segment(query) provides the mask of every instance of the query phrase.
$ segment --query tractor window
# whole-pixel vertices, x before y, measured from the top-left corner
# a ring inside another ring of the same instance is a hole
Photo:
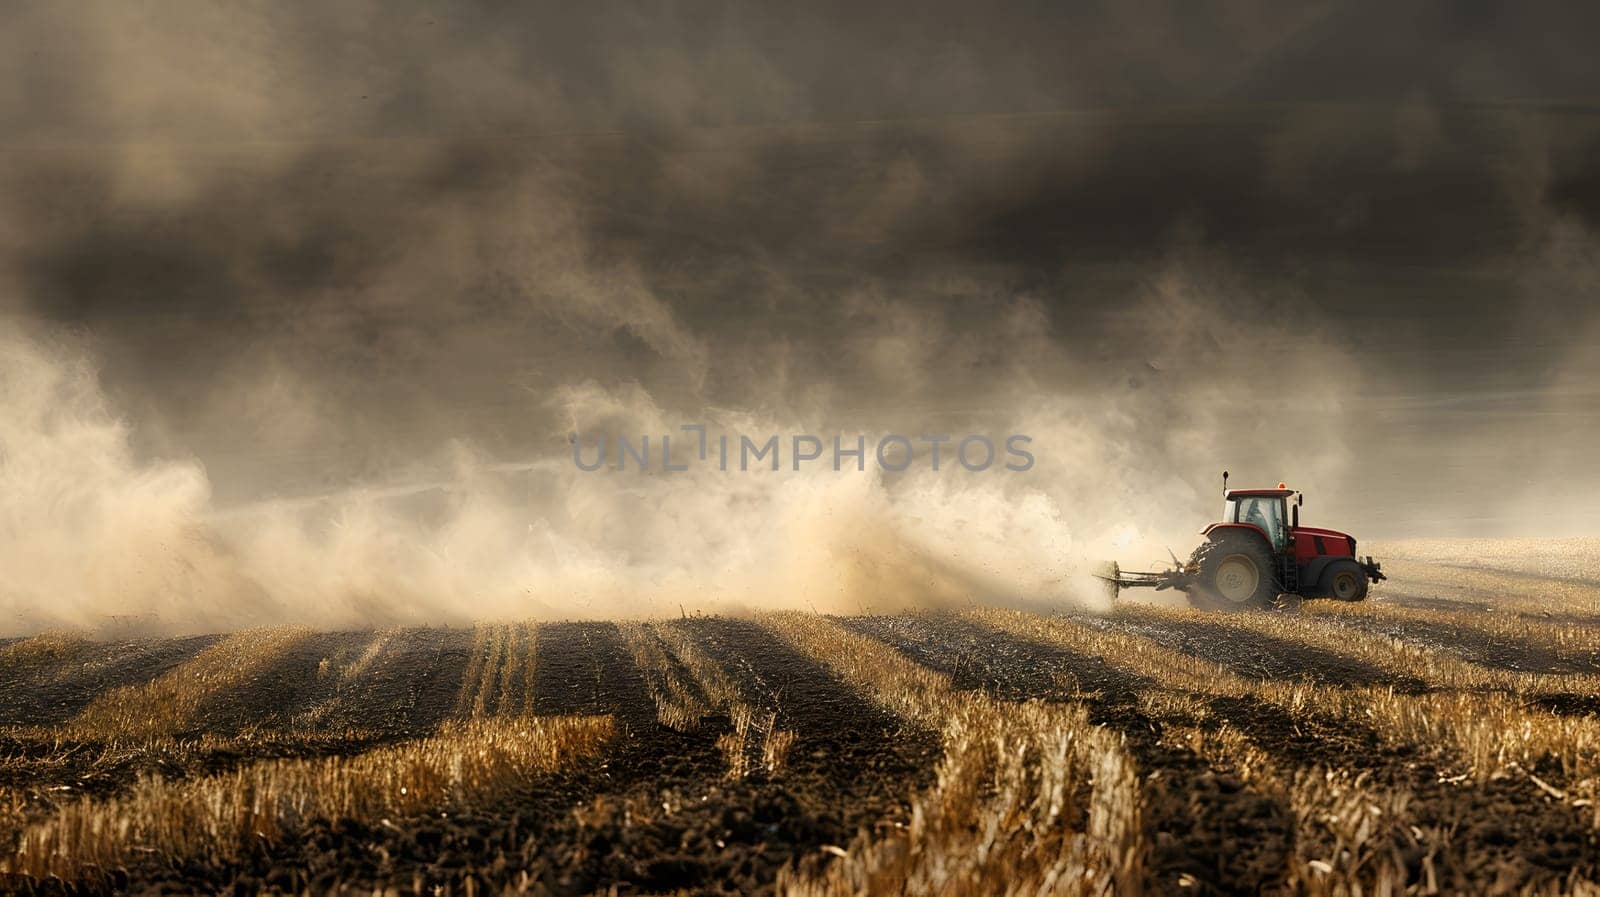
[[[1246,497],[1235,502],[1237,510],[1234,522],[1254,525],[1262,529],[1268,536],[1276,551],[1285,548],[1287,535],[1283,514],[1284,500],[1274,497]]]

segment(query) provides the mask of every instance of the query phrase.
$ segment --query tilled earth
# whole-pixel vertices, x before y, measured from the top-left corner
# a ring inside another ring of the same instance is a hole
[[[532,779],[489,800],[401,818],[312,820],[237,856],[133,848],[127,861],[69,881],[8,875],[0,885],[18,892],[324,892],[517,890],[546,894],[635,893],[756,894],[772,892],[784,867],[816,870],[841,853],[863,832],[881,834],[907,825],[912,797],[933,785],[942,751],[940,734],[896,717],[755,620],[700,617],[671,622],[734,682],[742,705],[795,738],[780,769],[733,776],[722,743],[736,728],[724,708],[686,729],[661,723],[657,698],[616,623],[540,623],[531,644],[529,707],[534,715],[605,714],[619,732],[600,760]],[[1550,795],[1574,784],[1557,765],[1468,784],[1450,773],[1436,744],[1398,744],[1370,725],[1308,709],[1295,713],[1250,696],[1191,693],[1205,712],[1192,718],[1142,698],[1162,688],[1151,676],[1091,653],[985,625],[968,614],[836,617],[833,622],[950,679],[953,686],[1012,703],[1034,699],[1083,705],[1091,723],[1121,734],[1140,774],[1147,893],[1288,894],[1300,827],[1284,796],[1164,736],[1172,729],[1229,727],[1289,773],[1341,770],[1409,795],[1408,811],[1433,846],[1402,857],[1417,893],[1518,893],[1528,888],[1558,888],[1596,872],[1600,846],[1594,811]],[[16,640],[0,646],[0,790],[14,809],[0,820],[8,853],[18,832],[66,801],[112,799],[149,774],[171,780],[218,775],[275,758],[346,757],[424,736],[464,713],[477,646],[471,629],[416,630],[306,634],[226,690],[205,695],[161,740],[99,738],[72,722],[106,694],[178,674],[221,640],[218,636],[116,642]],[[1164,649],[1215,663],[1248,680],[1296,680],[1321,689],[1387,688],[1404,696],[1437,691],[1426,675],[1397,675],[1345,653],[1234,627],[1206,614],[1066,614],[1075,625],[1146,640]],[[1551,676],[1600,670],[1583,647],[1509,643],[1472,624],[1482,608],[1463,607],[1459,626],[1372,617],[1325,623],[1379,633],[1483,667]],[[1529,703],[1561,718],[1589,720],[1600,710],[1593,695],[1554,687],[1530,691]],[[703,698],[688,667],[674,659],[675,673]]]

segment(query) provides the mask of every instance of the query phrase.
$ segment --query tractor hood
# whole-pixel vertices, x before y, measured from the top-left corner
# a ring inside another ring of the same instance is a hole
[[[1295,541],[1295,557],[1305,560],[1317,557],[1336,556],[1354,556],[1356,548],[1356,541],[1351,535],[1331,529],[1301,526],[1291,528]]]
[[[1293,527],[1293,532],[1297,535],[1304,535],[1312,537],[1321,537],[1325,539],[1338,538],[1349,540],[1354,543],[1353,537],[1347,533],[1324,528],[1305,526]]]

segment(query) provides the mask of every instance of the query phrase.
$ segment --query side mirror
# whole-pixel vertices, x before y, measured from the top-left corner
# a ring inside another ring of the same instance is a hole
[[[1227,490],[1227,483],[1229,476],[1229,472],[1225,469],[1222,474],[1223,495],[1226,496]]]

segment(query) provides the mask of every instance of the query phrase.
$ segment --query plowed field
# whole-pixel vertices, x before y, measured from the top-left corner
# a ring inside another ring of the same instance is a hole
[[[115,643],[50,633],[0,643],[0,890],[28,892],[253,892],[629,894],[1471,894],[1592,893],[1600,864],[1600,583],[1575,572],[1453,566],[1444,547],[1420,543],[1385,562],[1393,577],[1362,605],[1311,602],[1270,612],[1224,615],[1129,601],[1104,615],[1049,607],[847,617],[793,614],[327,633],[288,629]]]

